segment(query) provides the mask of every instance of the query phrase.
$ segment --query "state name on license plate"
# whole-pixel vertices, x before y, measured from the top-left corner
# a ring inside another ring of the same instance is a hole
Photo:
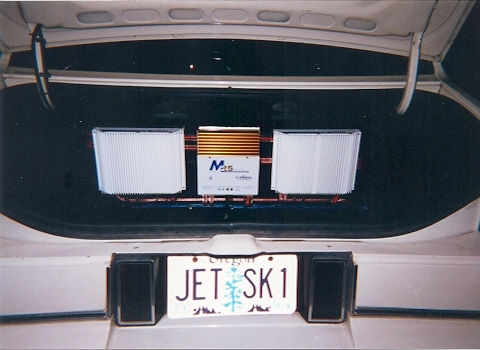
[[[297,291],[297,255],[263,255],[252,257],[223,257],[201,256],[169,256],[167,262],[167,313],[170,318],[182,318],[206,316],[267,314],[290,314],[296,311]]]

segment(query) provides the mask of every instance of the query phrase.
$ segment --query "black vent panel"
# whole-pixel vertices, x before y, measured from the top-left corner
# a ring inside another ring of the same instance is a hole
[[[347,311],[351,309],[354,284],[354,268],[351,253],[327,253],[329,254],[307,255],[303,256],[300,263],[299,280],[299,294],[298,309],[304,318],[310,322],[342,322],[345,320]]]
[[[116,287],[115,300],[115,310],[116,320],[119,325],[154,325],[165,311],[165,300],[166,296],[165,277],[166,260],[162,257],[147,257],[139,255],[131,256],[115,256],[115,264],[114,283]]]

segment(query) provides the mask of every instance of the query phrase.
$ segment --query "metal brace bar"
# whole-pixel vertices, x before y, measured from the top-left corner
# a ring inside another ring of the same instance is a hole
[[[412,41],[410,51],[408,67],[407,79],[403,95],[401,101],[396,110],[397,114],[401,115],[405,113],[409,106],[412,99],[416,84],[417,78],[418,66],[420,55],[420,50],[423,32],[418,32],[413,34]]]
[[[441,62],[433,62],[433,64],[435,75],[440,81],[440,85],[439,94],[446,96],[452,99],[461,105],[471,113],[478,119],[480,120],[480,101],[467,92],[462,89],[450,80],[444,70]]]
[[[404,89],[405,85],[405,76],[353,76],[331,77],[283,77],[261,76],[226,76],[216,75],[212,76],[198,75],[176,75],[103,72],[60,70],[50,70],[49,82],[63,84],[115,86],[168,88],[193,88],[234,89],[301,90],[369,90]],[[10,67],[4,74],[5,83],[7,87],[35,83],[35,75],[33,69],[17,67]],[[416,88],[423,91],[438,93],[440,89],[440,82],[434,74],[418,76]]]

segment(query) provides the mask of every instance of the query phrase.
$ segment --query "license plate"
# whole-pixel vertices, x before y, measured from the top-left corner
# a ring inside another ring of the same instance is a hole
[[[173,318],[182,318],[208,316],[233,315],[276,314],[290,314],[296,311],[297,289],[297,255],[263,255],[252,257],[222,257],[200,256],[169,256],[167,262],[167,297],[168,317]]]

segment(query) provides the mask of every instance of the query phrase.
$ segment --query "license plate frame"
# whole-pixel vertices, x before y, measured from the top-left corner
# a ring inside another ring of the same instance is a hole
[[[293,254],[263,254],[255,256],[235,256],[185,255],[172,255],[167,257],[167,314],[170,319],[210,316],[276,314],[291,314],[297,310],[298,255]]]

